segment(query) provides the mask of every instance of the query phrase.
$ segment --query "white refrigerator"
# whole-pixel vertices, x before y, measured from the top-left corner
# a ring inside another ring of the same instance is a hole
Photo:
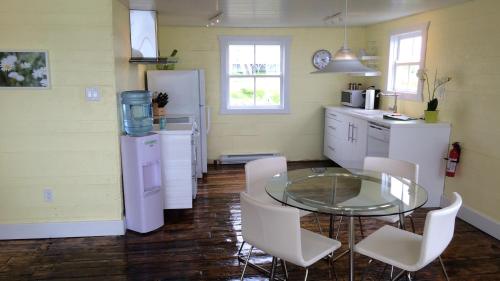
[[[199,131],[195,134],[196,160],[196,176],[200,179],[207,170],[207,138],[210,128],[210,111],[209,107],[205,105],[205,79],[203,70],[153,70],[147,72],[147,90],[151,91],[154,97],[158,93],[162,92],[167,93],[169,97],[169,101],[166,106],[167,116],[170,115],[177,117],[182,116],[191,117],[196,122],[195,127]]]

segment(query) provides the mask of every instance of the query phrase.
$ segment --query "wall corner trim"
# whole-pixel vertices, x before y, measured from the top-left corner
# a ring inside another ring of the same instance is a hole
[[[495,238],[500,240],[500,223],[496,221],[492,218],[473,209],[463,204],[459,211],[457,216],[461,219]],[[441,198],[441,208],[450,204],[449,200],[443,196]]]
[[[81,237],[98,236],[105,236],[124,235],[125,231],[125,224],[124,220],[109,220],[105,221],[92,221],[70,222],[59,222],[37,223],[7,224],[0,224],[0,240],[17,239],[30,239],[53,238]]]

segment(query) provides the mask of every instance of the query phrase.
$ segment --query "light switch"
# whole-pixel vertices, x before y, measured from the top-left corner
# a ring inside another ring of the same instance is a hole
[[[100,101],[101,96],[100,89],[97,87],[87,87],[89,88],[85,88],[85,96],[87,101]]]

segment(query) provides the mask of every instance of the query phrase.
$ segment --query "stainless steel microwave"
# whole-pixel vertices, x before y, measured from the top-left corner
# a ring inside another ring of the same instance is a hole
[[[362,94],[365,90],[345,90],[341,92],[341,104],[347,106],[359,108],[364,107],[364,98]]]

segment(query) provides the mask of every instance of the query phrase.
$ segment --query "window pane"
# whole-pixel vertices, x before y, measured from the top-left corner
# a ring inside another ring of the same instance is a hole
[[[254,105],[254,78],[229,78],[229,107],[245,107]]]
[[[399,43],[398,62],[418,62],[420,61],[421,49],[421,43],[422,37],[420,36],[414,36],[416,37],[405,38],[400,40]]]
[[[280,75],[281,71],[280,69],[281,57],[281,50],[280,45],[256,45],[256,64],[254,68],[254,73],[257,75]]]
[[[252,67],[254,63],[254,45],[229,45],[229,75],[252,75]]]
[[[395,72],[396,70],[395,81],[395,91],[416,92],[418,87],[418,78],[416,74],[420,66],[416,64],[414,65],[396,65]]]
[[[256,105],[261,106],[276,106],[281,104],[280,87],[281,85],[279,77],[260,77],[256,79]]]

